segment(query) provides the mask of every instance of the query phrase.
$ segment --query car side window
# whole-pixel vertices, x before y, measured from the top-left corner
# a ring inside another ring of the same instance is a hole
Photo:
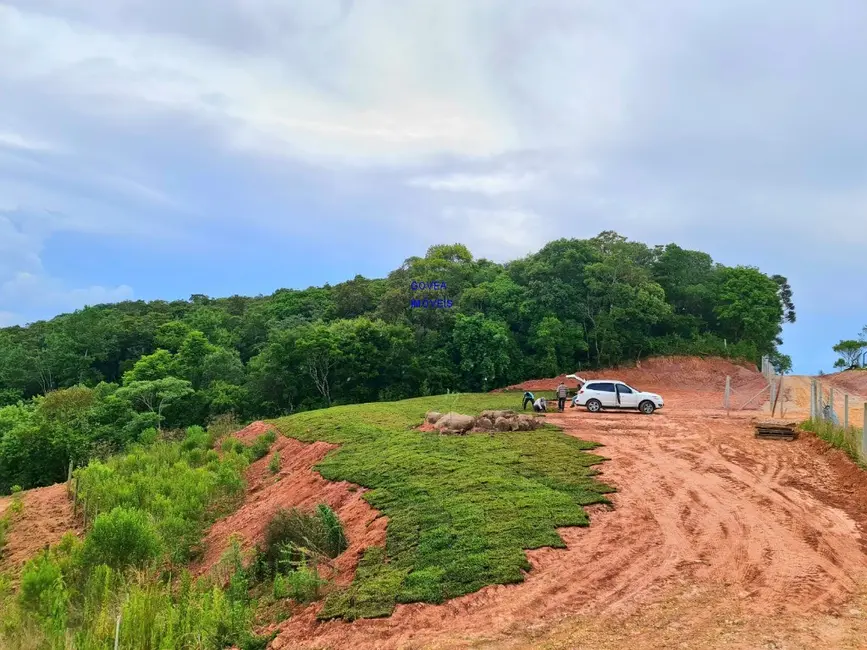
[[[615,392],[615,387],[613,383],[600,383],[595,385],[595,390],[605,392],[611,392],[611,393]]]
[[[618,384],[617,387],[618,391],[622,394],[631,394],[634,392],[627,386],[622,384]]]

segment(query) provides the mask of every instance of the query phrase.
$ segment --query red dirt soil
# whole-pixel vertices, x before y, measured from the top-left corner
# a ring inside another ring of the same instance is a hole
[[[80,523],[73,521],[72,502],[66,497],[66,484],[57,484],[52,486],[34,489],[23,492],[23,512],[14,516],[8,535],[7,543],[0,554],[0,570],[10,570],[15,576],[25,561],[47,545],[58,543],[63,535],[70,531],[80,534]],[[12,501],[12,497],[1,497],[0,502],[0,517],[4,514]]]
[[[441,605],[398,605],[390,619],[316,622],[319,605],[311,605],[286,622],[271,648],[356,648],[361,650],[415,648],[689,648],[759,648],[832,650],[867,647],[867,478],[844,454],[806,433],[794,442],[756,440],[752,426],[761,413],[721,410],[722,393],[684,389],[684,377],[693,374],[689,385],[712,386],[734,368],[712,361],[708,378],[700,379],[700,366],[681,371],[674,383],[664,383],[656,365],[643,377],[637,368],[629,374],[605,372],[665,394],[667,407],[650,418],[633,412],[590,414],[580,408],[546,416],[570,435],[603,443],[600,480],[618,487],[613,508],[592,507],[590,527],[560,529],[567,548],[528,551],[532,568],[522,585],[492,586]],[[755,385],[755,374],[745,368],[739,378]]]
[[[344,524],[349,546],[332,564],[336,584],[345,585],[352,581],[358,561],[366,547],[384,545],[387,518],[381,516],[362,499],[364,489],[347,482],[328,482],[311,468],[337,446],[323,442],[307,444],[279,435],[268,455],[251,464],[246,473],[247,489],[244,502],[238,510],[213,524],[204,541],[204,556],[194,568],[194,573],[204,573],[216,565],[224,551],[229,547],[231,534],[240,534],[242,549],[249,549],[262,540],[267,523],[279,509],[296,507],[311,510],[321,503],[329,504]],[[272,427],[262,422],[257,422],[233,435],[245,443],[249,443]],[[274,452],[279,452],[281,459],[280,469],[275,475],[270,472],[269,465]]]
[[[852,370],[839,373],[817,377],[822,383],[830,385],[856,395],[867,395],[867,370]]]
[[[750,364],[739,364],[723,358],[671,357],[657,357],[640,362],[640,365],[600,371],[577,371],[575,374],[586,379],[608,378],[636,384],[639,389],[646,390],[645,385],[673,387],[678,387],[691,390],[724,390],[726,376],[732,377],[732,386],[743,386],[761,379],[761,374]],[[566,374],[553,378],[527,381],[501,390],[554,390],[562,380],[569,386],[573,386],[576,380],[566,378]]]

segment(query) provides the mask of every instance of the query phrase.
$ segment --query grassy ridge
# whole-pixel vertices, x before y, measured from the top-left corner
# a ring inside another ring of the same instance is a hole
[[[367,550],[353,584],[345,591],[334,593],[327,600],[321,616],[353,618],[389,615],[397,602],[441,602],[491,585],[520,582],[529,566],[523,550],[547,546],[564,547],[556,527],[588,525],[588,517],[581,506],[607,501],[603,495],[614,490],[593,478],[602,457],[585,452],[598,446],[566,435],[550,426],[538,431],[446,436],[414,430],[428,410],[455,410],[472,415],[489,408],[520,408],[519,396],[483,394],[411,399],[400,402],[345,406],[298,414],[274,422],[285,435],[307,442],[321,440],[342,445],[315,468],[328,480],[347,480],[371,489],[365,496],[369,503],[389,518],[386,547]]]
[[[860,451],[861,430],[854,427],[845,428],[824,420],[807,420],[801,424],[801,428],[814,433],[819,437],[833,446],[842,450],[854,461],[862,467],[867,468],[867,459],[862,458]]]

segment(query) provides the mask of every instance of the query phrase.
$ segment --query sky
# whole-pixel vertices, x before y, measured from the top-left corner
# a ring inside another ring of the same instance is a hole
[[[521,257],[560,237],[586,238],[608,229],[652,245],[671,243],[708,252],[720,263],[749,265],[790,278],[799,319],[784,329],[784,351],[793,357],[796,373],[830,372],[837,340],[855,337],[867,322],[867,43],[867,4],[859,0],[588,1],[584,0],[220,0],[0,0],[0,325],[23,324],[93,304],[120,300],[268,294],[279,288],[337,283],[358,274],[378,278],[433,244],[462,242],[477,256],[502,261]]]

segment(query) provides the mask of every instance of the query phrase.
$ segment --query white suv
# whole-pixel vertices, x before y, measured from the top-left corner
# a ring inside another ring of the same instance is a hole
[[[589,412],[598,412],[603,409],[637,409],[647,415],[653,414],[655,410],[662,408],[664,404],[662,397],[657,394],[643,392],[629,386],[622,381],[612,380],[588,380],[582,387],[572,401],[572,406],[585,406]]]

